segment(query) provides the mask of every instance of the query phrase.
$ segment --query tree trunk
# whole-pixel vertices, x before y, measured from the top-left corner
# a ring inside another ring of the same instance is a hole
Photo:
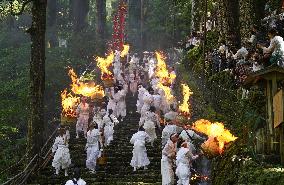
[[[105,43],[106,39],[106,0],[96,0],[96,12],[97,24],[96,29],[97,35],[102,43]]]
[[[219,19],[218,24],[219,30],[221,34],[219,35],[223,35],[227,36],[224,38],[231,47],[235,48],[239,48],[241,43],[240,42],[240,36],[239,7],[239,0],[220,0],[219,3]]]
[[[54,47],[58,46],[57,31],[56,27],[57,13],[57,0],[48,0],[47,3],[47,28],[49,29],[48,34],[48,41],[50,45],[50,47]]]
[[[32,151],[31,155],[34,155],[40,152],[40,149],[43,143],[44,123],[44,102],[45,80],[45,42],[46,20],[46,10],[47,4],[46,0],[34,0],[32,7],[32,26],[28,31],[31,37],[31,50],[30,73],[30,116],[28,124],[28,148]]]
[[[73,24],[73,28],[75,32],[79,32],[83,30],[88,24],[87,21],[87,17],[89,10],[89,0],[70,0],[70,13]]]

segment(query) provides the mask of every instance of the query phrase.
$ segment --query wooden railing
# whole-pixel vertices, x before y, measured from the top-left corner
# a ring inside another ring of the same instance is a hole
[[[39,153],[33,156],[29,161],[29,162],[22,171],[16,174],[1,185],[21,185],[26,183],[31,174],[35,173],[39,171],[44,168],[49,161],[50,159],[49,157],[50,155],[52,144],[58,129],[58,125],[55,130],[53,132],[49,137],[41,149]],[[24,165],[24,162],[27,156],[29,156],[30,151],[28,151],[19,161],[10,167],[0,173],[0,174],[13,173],[12,171],[19,167]]]

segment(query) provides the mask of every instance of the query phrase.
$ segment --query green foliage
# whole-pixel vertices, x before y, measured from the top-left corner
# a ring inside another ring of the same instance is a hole
[[[283,184],[284,178],[283,168],[277,166],[273,166],[266,164],[260,164],[254,161],[250,156],[250,152],[245,144],[242,143],[240,138],[224,153],[224,155],[217,158],[213,160],[212,168],[212,184],[225,185],[231,184],[246,185],[268,185],[272,184],[279,185]]]
[[[0,87],[1,85],[0,92],[1,99],[0,102],[0,146],[0,167],[1,171],[15,162],[24,154],[22,151],[25,150],[25,137],[27,118],[27,106],[28,102],[27,100],[29,83],[28,82],[28,67],[30,52],[30,47],[26,44],[21,47],[17,48],[8,48],[0,50]]]

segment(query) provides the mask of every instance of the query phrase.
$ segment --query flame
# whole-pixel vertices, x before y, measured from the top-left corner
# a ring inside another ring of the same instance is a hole
[[[158,82],[157,87],[163,90],[164,91],[167,102],[170,104],[173,102],[174,98],[174,97],[171,93],[171,88],[162,84],[161,82]]]
[[[73,69],[69,69],[69,71],[68,73],[72,81],[71,88],[72,92],[77,95],[82,95],[88,97],[94,97],[95,95],[99,95],[103,97],[104,95],[104,91],[102,86],[98,85],[97,85],[93,82],[86,83],[82,82],[79,81],[77,76]]]
[[[190,108],[189,99],[190,97],[193,93],[188,86],[189,85],[183,84],[181,84],[183,88],[183,103],[179,106],[179,110],[186,115],[189,115]]]
[[[80,99],[79,97],[74,96],[70,93],[67,94],[67,89],[65,89],[62,93],[61,91],[61,95],[62,103],[61,101],[62,109],[62,115],[68,117],[76,117],[76,113],[75,108],[79,103]]]
[[[105,58],[97,57],[96,59],[98,68],[101,70],[101,78],[102,80],[113,79],[113,75],[111,71],[108,68],[111,66],[114,59],[114,55],[113,51]]]
[[[165,61],[166,57],[164,56],[163,55],[163,54],[159,52],[155,52],[157,60],[157,64],[155,74],[156,74],[156,78],[157,76],[163,84],[172,84],[174,81],[176,77],[177,76],[173,73],[169,73],[168,69],[167,71],[167,66]]]
[[[236,140],[238,138],[231,134],[229,130],[225,129],[224,124],[219,122],[211,123],[211,122],[207,120],[202,119],[200,120],[199,120],[194,123],[192,128],[197,131],[205,134],[209,137],[207,146],[215,140],[219,143],[218,144],[219,148],[218,149],[220,154],[222,154],[224,151],[224,145],[228,143]]]
[[[123,45],[123,50],[120,55],[122,58],[126,56],[128,54],[130,47],[129,45]]]

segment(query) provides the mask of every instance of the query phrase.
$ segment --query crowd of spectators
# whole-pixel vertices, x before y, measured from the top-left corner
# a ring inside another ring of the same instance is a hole
[[[223,71],[228,71],[233,77],[237,86],[240,86],[244,81],[249,73],[256,72],[272,65],[277,65],[284,68],[284,43],[283,39],[284,33],[284,7],[282,7],[280,11],[272,11],[271,8],[270,1],[268,0],[265,6],[265,17],[261,21],[261,26],[253,25],[251,28],[251,34],[250,38],[245,39],[241,42],[241,46],[237,47],[240,44],[236,44],[233,42],[227,42],[224,40],[220,40],[217,48],[206,51],[206,60],[207,72],[210,76]],[[197,46],[199,46],[203,37],[201,33],[194,33],[186,39],[185,49],[188,51]],[[228,40],[234,41],[234,35],[230,35]]]

